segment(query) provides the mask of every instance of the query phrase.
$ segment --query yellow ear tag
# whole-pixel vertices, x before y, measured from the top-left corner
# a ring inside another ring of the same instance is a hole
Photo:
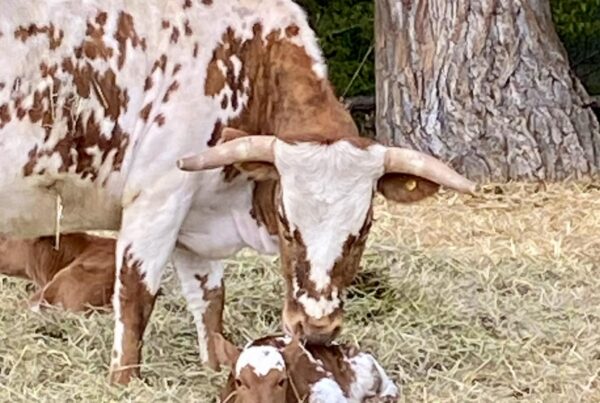
[[[417,184],[416,180],[412,179],[405,183],[405,187],[408,191],[412,191],[416,189],[417,185]]]

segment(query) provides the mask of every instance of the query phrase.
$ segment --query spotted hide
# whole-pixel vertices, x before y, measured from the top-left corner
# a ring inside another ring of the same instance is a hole
[[[302,10],[290,0],[29,0],[3,0],[0,23],[0,234],[35,237],[54,233],[56,204],[63,202],[62,231],[69,232],[88,230],[120,230],[116,251],[116,277],[113,301],[115,324],[111,371],[113,382],[126,383],[139,374],[143,336],[167,260],[172,256],[198,330],[200,357],[214,367],[216,363],[210,334],[221,331],[223,300],[221,259],[246,246],[268,253],[280,252],[287,291],[283,319],[287,332],[300,332],[309,342],[322,343],[331,339],[341,328],[343,292],[356,272],[371,222],[373,193],[378,190],[394,201],[414,201],[435,193],[440,183],[463,191],[472,185],[452,171],[440,172],[439,161],[399,150],[392,156],[388,148],[358,138],[356,127],[332,91],[317,42]],[[176,160],[212,150],[223,158],[229,155],[225,145],[248,158],[217,164],[197,173],[184,172],[186,164],[176,167]],[[250,160],[257,150],[245,143],[246,133],[278,141],[268,149],[275,152],[275,158]]]

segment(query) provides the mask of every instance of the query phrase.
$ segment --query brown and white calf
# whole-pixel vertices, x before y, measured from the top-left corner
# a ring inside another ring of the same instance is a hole
[[[45,305],[50,305],[77,312],[109,306],[112,299],[115,273],[115,249],[116,243],[114,239],[98,237],[80,233],[61,235],[59,250],[55,250],[55,238],[50,236],[31,239],[11,239],[0,236],[0,274],[28,279],[34,283],[37,289],[29,301],[31,308],[36,309]]]
[[[282,316],[286,332],[300,331],[309,342],[322,343],[338,334],[342,321],[344,291],[357,271],[372,219],[372,201],[376,190],[391,200],[408,203],[434,194],[440,185],[469,193],[475,185],[436,159],[411,150],[389,147],[359,138],[357,128],[331,88],[317,40],[302,9],[291,0],[3,0],[0,23],[0,233],[23,237],[34,237],[54,234],[57,202],[63,203],[62,233],[90,230],[119,230],[116,249],[115,326],[111,369],[113,381],[125,383],[139,374],[143,337],[161,280],[163,269],[172,252],[184,294],[197,326],[201,358],[216,366],[210,332],[220,332],[223,302],[222,259],[247,246],[265,253],[280,253],[287,289]],[[176,161],[201,151],[200,159],[183,159],[176,167]]]
[[[217,334],[215,345],[217,356],[221,363],[231,368],[231,372],[226,384],[221,393],[221,402],[254,403],[291,403],[307,401],[313,403],[327,403],[362,402],[374,397],[380,402],[397,402],[399,395],[398,389],[374,357],[370,354],[359,351],[353,347],[334,344],[326,346],[309,345],[303,346],[296,337],[268,336],[249,343],[241,350]]]

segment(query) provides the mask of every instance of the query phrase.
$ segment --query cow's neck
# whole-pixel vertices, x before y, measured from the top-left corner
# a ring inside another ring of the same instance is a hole
[[[282,139],[292,141],[305,140],[334,141],[340,138],[350,136],[358,136],[358,130],[349,113],[336,97],[328,80],[317,73],[320,68],[308,54],[304,48],[293,43],[290,34],[281,35],[277,32],[267,35],[267,40],[254,42],[257,46],[249,46],[247,51],[241,50],[242,61],[250,83],[249,100],[240,117],[232,123],[239,128],[253,134],[272,134]]]
[[[236,55],[241,61],[243,72],[251,86],[245,90],[249,99],[238,117],[228,122],[228,126],[240,129],[251,134],[275,135],[282,140],[290,142],[303,141],[314,141],[328,143],[347,137],[358,137],[358,130],[350,114],[336,97],[328,79],[320,76],[319,71],[325,69],[307,53],[306,49],[293,43],[295,36],[300,34],[292,26],[287,28],[284,36],[278,31],[268,33],[264,41],[261,25],[255,25],[254,30],[254,37],[242,43],[235,41],[235,34],[230,32],[223,38],[228,44],[226,51],[237,50]],[[258,223],[266,228],[274,236],[277,232],[276,204],[278,187],[275,181],[256,182],[253,197],[253,204],[251,213]],[[234,86],[236,91],[242,91],[241,86]],[[226,50],[214,54],[216,58]]]

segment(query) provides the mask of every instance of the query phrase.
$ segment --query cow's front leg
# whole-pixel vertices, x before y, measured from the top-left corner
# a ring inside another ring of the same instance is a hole
[[[220,369],[215,354],[213,332],[222,333],[222,319],[224,299],[223,266],[221,262],[206,260],[194,253],[178,246],[174,253],[174,264],[180,280],[182,291],[187,301],[187,305],[194,318],[197,330],[200,358],[202,362],[207,363],[211,369]]]
[[[174,192],[167,197],[149,197],[145,200],[140,198],[125,209],[116,252],[116,276],[113,303],[115,319],[114,341],[111,364],[111,383],[127,384],[131,379],[140,375],[140,367],[143,336],[152,311],[164,268],[173,250],[181,223],[189,205],[189,197],[180,193]],[[161,205],[154,203],[157,199],[162,201]]]

